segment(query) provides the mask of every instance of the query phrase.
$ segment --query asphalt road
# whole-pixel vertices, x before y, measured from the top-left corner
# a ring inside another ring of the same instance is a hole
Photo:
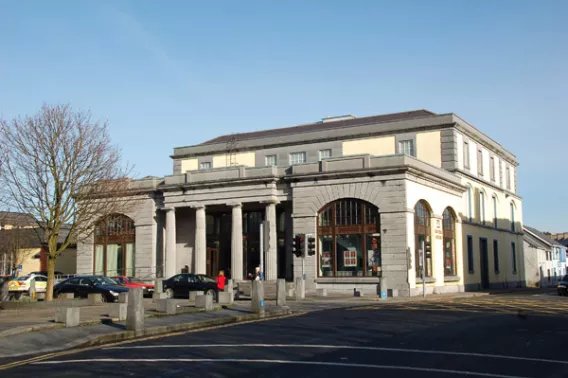
[[[568,377],[568,360],[565,346],[568,339],[568,298],[544,296],[495,296],[469,299],[398,304],[380,304],[348,309],[325,310],[304,315],[136,342],[56,357],[0,372],[0,376],[13,377],[179,377],[310,377],[314,376],[343,377],[355,374],[371,374],[386,377],[552,377]]]

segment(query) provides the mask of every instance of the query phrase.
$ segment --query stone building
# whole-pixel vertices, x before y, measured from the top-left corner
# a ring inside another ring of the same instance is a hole
[[[315,123],[263,131],[222,136],[198,145],[175,148],[173,152],[173,174],[162,178],[148,177],[132,183],[137,190],[136,205],[129,213],[114,215],[99,222],[91,239],[79,245],[78,272],[113,275],[123,273],[147,277],[160,276],[169,277],[184,270],[215,275],[220,268],[236,280],[244,279],[260,262],[260,222],[269,221],[268,240],[264,249],[264,271],[266,279],[306,277],[306,289],[351,290],[356,287],[375,294],[380,276],[385,277],[391,296],[408,296],[422,294],[421,267],[425,272],[425,287],[428,293],[453,292],[486,288],[524,285],[523,266],[522,201],[516,191],[516,156],[455,114],[436,114],[426,110],[408,112],[357,118],[349,115],[327,118]],[[297,257],[292,253],[292,239],[298,233],[316,235],[317,254]]]

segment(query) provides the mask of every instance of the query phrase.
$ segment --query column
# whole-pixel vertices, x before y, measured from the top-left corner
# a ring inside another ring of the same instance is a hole
[[[205,205],[197,205],[196,208],[195,247],[195,274],[206,274],[206,226]]]
[[[232,208],[232,225],[231,248],[231,278],[235,281],[239,281],[243,280],[243,245],[242,210],[242,204],[240,203],[231,204]]]
[[[276,280],[278,275],[277,264],[277,230],[276,207],[277,201],[269,201],[266,205],[266,211],[265,218],[269,223],[269,240],[267,241],[268,245],[264,246],[266,253],[265,269],[266,275],[266,280]]]
[[[176,225],[175,208],[166,208],[166,253],[164,265],[165,265],[164,276],[166,278],[170,278],[176,274]]]

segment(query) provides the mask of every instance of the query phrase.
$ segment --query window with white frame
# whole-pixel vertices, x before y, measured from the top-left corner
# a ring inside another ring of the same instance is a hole
[[[479,148],[477,152],[477,165],[478,175],[482,176],[484,175],[483,166],[483,153],[481,148]]]
[[[472,221],[473,217],[473,195],[471,186],[468,186],[467,189],[467,216],[469,221]]]
[[[399,153],[401,153],[410,156],[415,156],[414,144],[414,140],[410,139],[408,140],[403,140],[399,142]]]
[[[277,166],[277,156],[275,155],[266,155],[265,158],[265,166]]]
[[[480,200],[479,204],[480,208],[480,221],[484,224],[486,223],[486,219],[485,200],[485,193],[482,191],[480,191],[480,196],[479,200]]]
[[[211,162],[201,162],[199,167],[201,170],[210,169],[211,169],[212,165]]]
[[[510,168],[508,167],[506,167],[506,187],[509,191],[511,188],[511,177]]]
[[[493,201],[493,215],[494,227],[497,228],[498,226],[498,203],[496,195],[493,195],[492,199]]]
[[[495,161],[494,157],[491,157],[490,160],[490,177],[491,181],[495,181]]]
[[[514,232],[515,232],[515,206],[513,202],[511,202],[510,205],[510,209],[511,215],[510,213],[511,223],[511,231]]]
[[[329,158],[332,156],[332,150],[330,149],[322,149],[324,150],[319,150],[319,160],[321,161],[322,159]]]
[[[464,148],[464,152],[463,150],[464,156],[464,167],[467,169],[471,168],[470,167],[470,155],[469,142],[465,141],[464,142],[463,146]]]
[[[305,163],[306,161],[306,152],[297,152],[295,153],[290,153],[289,157],[290,159],[290,164],[292,165]]]

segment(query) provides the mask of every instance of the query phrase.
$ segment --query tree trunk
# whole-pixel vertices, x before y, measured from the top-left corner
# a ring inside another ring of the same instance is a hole
[[[48,254],[47,268],[48,276],[47,286],[46,291],[46,295],[45,300],[48,301],[52,301],[53,299],[54,275],[56,259],[50,254]]]

